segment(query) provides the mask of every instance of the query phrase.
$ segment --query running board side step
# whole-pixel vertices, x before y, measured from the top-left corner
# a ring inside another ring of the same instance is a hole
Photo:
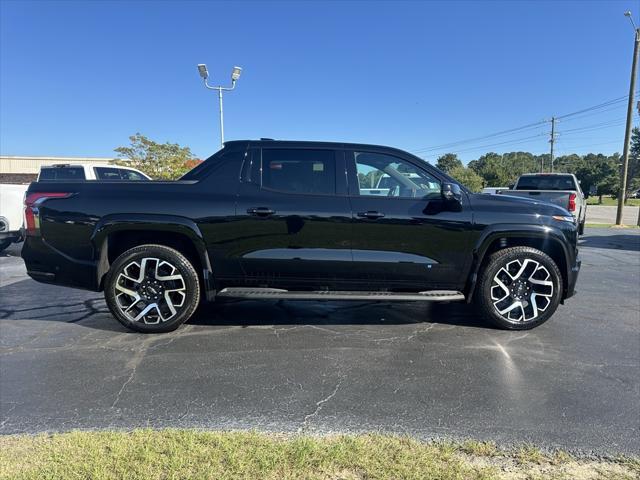
[[[465,297],[463,293],[457,291],[435,290],[415,293],[365,291],[293,291],[271,288],[232,288],[225,288],[217,293],[217,296],[226,297],[260,299],[318,300],[358,300],[381,301],[464,301]]]

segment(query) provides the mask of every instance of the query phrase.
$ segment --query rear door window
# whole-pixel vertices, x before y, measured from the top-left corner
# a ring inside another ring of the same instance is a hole
[[[121,180],[120,169],[111,167],[94,167],[95,174],[98,180]]]
[[[122,180],[133,181],[143,181],[148,179],[136,171],[135,171],[124,169],[119,169],[120,177]]]
[[[293,149],[262,149],[262,187],[287,193],[306,194],[319,194],[332,195],[336,193],[336,169],[335,152],[331,150]]]

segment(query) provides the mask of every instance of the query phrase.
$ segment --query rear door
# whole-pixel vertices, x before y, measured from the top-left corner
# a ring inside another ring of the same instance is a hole
[[[347,194],[344,158],[343,152],[328,148],[286,148],[277,146],[252,150],[250,171],[245,170],[237,205],[238,226],[242,232],[234,242],[235,255],[239,257],[247,281],[255,286],[292,288],[334,288],[349,275],[352,261],[350,247],[351,211]]]
[[[416,290],[442,288],[459,288],[464,279],[466,266],[470,260],[469,248],[472,214],[465,194],[462,209],[454,211],[446,207],[441,195],[441,179],[436,171],[432,171],[410,158],[375,150],[369,151],[346,151],[346,163],[349,174],[350,198],[354,225],[352,241],[352,250],[354,262],[353,275],[367,280],[371,288],[405,290]],[[370,185],[383,185],[387,192],[386,196],[371,193]]]

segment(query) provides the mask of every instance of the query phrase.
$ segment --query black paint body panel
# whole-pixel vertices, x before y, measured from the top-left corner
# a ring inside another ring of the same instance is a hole
[[[360,148],[396,156],[421,168],[441,182],[456,182],[422,160],[397,149],[367,145],[309,142],[233,141],[182,180],[171,182],[35,182],[27,192],[70,192],[72,197],[47,199],[40,207],[40,235],[26,237],[22,253],[28,271],[35,280],[100,291],[108,265],[105,250],[113,234],[140,231],[179,235],[190,242],[197,253],[209,299],[223,287],[257,286],[303,290],[347,290],[422,291],[432,289],[462,290],[470,297],[478,270],[488,248],[499,239],[511,237],[539,239],[560,248],[565,257],[566,297],[572,296],[579,266],[577,255],[577,229],[573,223],[554,220],[552,215],[569,215],[557,206],[505,195],[473,194],[463,189],[461,204],[455,209],[443,199],[396,198],[361,196],[354,188],[358,180],[345,152]],[[326,149],[336,153],[336,191],[334,195],[298,194],[270,190],[261,186],[261,151],[276,147],[280,149]],[[358,217],[358,212],[374,210],[385,214],[379,219]],[[255,209],[269,209],[270,215],[255,215]]]

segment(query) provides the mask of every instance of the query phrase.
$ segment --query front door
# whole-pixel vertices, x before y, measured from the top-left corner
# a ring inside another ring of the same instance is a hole
[[[264,148],[253,151],[251,179],[242,183],[237,204],[237,226],[244,232],[234,244],[235,253],[239,258],[248,284],[260,287],[301,288],[335,288],[348,273],[352,263],[350,247],[351,211],[347,193],[344,154],[333,149],[279,148]]]
[[[443,179],[438,172],[416,160],[374,151],[346,151],[346,162],[349,175],[350,197],[353,220],[352,252],[354,261],[354,274],[368,279],[372,288],[395,290],[457,289],[463,281],[465,267],[470,260],[469,254],[470,226],[472,215],[465,194],[461,211],[448,209],[441,195],[441,183]]]

